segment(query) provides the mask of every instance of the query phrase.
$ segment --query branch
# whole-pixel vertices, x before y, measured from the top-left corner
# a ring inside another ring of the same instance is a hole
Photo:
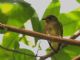
[[[0,48],[4,49],[4,50],[17,53],[29,56],[36,57],[35,55],[28,54],[15,49],[11,49],[4,47],[0,45]]]
[[[80,31],[77,32],[77,33],[70,37],[70,39],[75,39],[80,36]],[[63,48],[69,45],[68,43],[65,43],[63,47]]]
[[[78,32],[69,38],[74,39],[76,39],[79,35],[80,37],[80,31],[78,31]]]
[[[71,60],[80,60],[80,55],[75,57]]]
[[[59,37],[55,36],[51,36],[37,32],[35,32],[28,30],[18,28],[10,26],[0,23],[0,27],[1,29],[5,29],[6,27],[7,30],[19,33],[24,34],[31,36],[36,37],[43,39],[44,39],[56,42],[63,42],[61,43],[66,42],[69,44],[75,45],[79,45],[80,47],[80,41],[79,40],[69,39]]]

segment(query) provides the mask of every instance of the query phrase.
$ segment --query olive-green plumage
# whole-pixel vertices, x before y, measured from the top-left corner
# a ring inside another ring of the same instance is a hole
[[[54,36],[62,37],[63,33],[63,29],[62,24],[58,21],[57,17],[53,16],[54,15],[50,15],[45,18],[42,19],[45,20],[45,30],[46,34]],[[59,50],[60,48],[61,43],[57,42],[48,41],[49,44],[51,48],[55,51]]]

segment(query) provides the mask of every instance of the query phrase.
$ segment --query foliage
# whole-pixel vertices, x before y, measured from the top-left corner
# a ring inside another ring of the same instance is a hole
[[[69,35],[73,35],[78,29],[79,31],[80,25],[79,26],[80,22],[80,17],[79,19],[80,13],[80,9],[79,11],[80,8],[79,8],[75,10],[65,14],[66,13],[62,13],[60,16],[60,20],[63,25],[64,31],[64,35],[69,36]],[[67,32],[68,32],[68,33],[67,34]]]
[[[34,31],[40,32],[44,33],[44,22],[43,20],[39,20],[39,18],[37,14],[36,13],[36,12],[30,4],[24,1],[12,1],[14,0],[10,1],[12,0],[8,1],[10,0],[3,1],[5,0],[1,0],[0,5],[0,23],[3,23],[8,25],[13,26],[20,28],[24,28],[24,23],[28,21],[30,19],[31,19],[32,27]],[[59,20],[62,23],[64,31],[63,35],[66,36],[72,36],[76,31],[80,29],[80,8],[78,8],[70,12],[66,13],[60,13],[60,4],[59,0],[52,0],[52,1],[46,9],[44,13],[43,17],[45,17],[52,14],[53,15],[55,15]],[[1,30],[0,28],[0,33],[2,33],[4,35],[2,41],[1,45],[4,47],[11,49],[17,49],[17,50],[28,54],[35,55],[31,50],[25,49],[21,49],[19,43],[20,41],[27,45],[28,45],[28,41],[25,36],[24,34],[22,37],[19,37],[20,34],[18,33],[7,31],[7,29]],[[66,47],[50,58],[53,60],[70,60],[75,56],[79,55],[80,53],[80,51],[79,53],[80,48],[77,46],[70,45]],[[21,54],[19,54],[16,52],[7,51],[7,50],[0,48],[0,59],[3,60],[28,60],[26,59],[30,60],[34,60],[36,59],[35,57]],[[38,43],[39,38],[36,38],[35,36],[35,45],[37,45],[37,41]],[[78,2],[80,1],[78,0],[77,0]]]
[[[7,51],[4,49],[0,48],[0,59],[3,60],[26,60],[24,59],[28,60],[27,59],[31,60],[35,60],[35,57],[31,56],[33,57],[27,55],[21,54],[15,52],[11,52]],[[20,49],[22,48],[18,49],[18,51],[28,54],[34,55],[35,54],[31,51],[27,49]]]
[[[78,3],[80,3],[80,0],[77,0]]]
[[[42,32],[42,29],[40,21],[36,13],[35,13],[31,19],[32,26],[34,31],[41,32]],[[38,38],[35,37],[35,45],[37,43],[38,39]]]

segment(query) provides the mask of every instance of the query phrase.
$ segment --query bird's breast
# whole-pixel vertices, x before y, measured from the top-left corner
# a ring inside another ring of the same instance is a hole
[[[55,35],[53,36],[59,35],[57,33],[57,29],[55,24],[48,23],[48,25],[47,23],[45,29],[46,27],[46,34],[51,35]]]

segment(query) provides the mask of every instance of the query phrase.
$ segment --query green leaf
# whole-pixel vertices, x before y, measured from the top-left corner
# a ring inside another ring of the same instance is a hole
[[[72,11],[68,13],[64,13],[60,15],[60,19],[59,19],[63,26],[64,33],[64,37],[65,36],[73,35],[76,31],[80,29],[80,10],[78,9],[73,11]]]
[[[3,37],[3,41],[2,44],[4,47],[11,48],[19,48],[18,35],[17,33],[11,32],[6,32]]]
[[[2,12],[5,16],[7,16],[8,19],[7,24],[9,25],[13,25],[18,27],[22,27],[26,21],[32,17],[34,13],[34,10],[31,6],[31,5],[23,1],[24,2],[21,1],[17,1],[19,2],[15,2],[15,4],[13,3],[3,3],[1,4],[1,8],[0,8]]]
[[[54,56],[51,57],[51,60],[71,60],[70,56],[65,52],[64,51],[60,51],[59,53],[54,55]]]
[[[31,50],[28,50],[28,49],[19,49],[17,51],[21,52],[21,53],[13,52],[13,51],[7,51],[7,50],[3,49],[0,47],[0,58],[1,60],[27,60],[28,59],[28,60],[36,60],[36,57],[34,57],[34,53]],[[21,53],[23,53],[22,55]],[[26,53],[24,54],[24,53]],[[27,54],[25,55],[25,54]]]
[[[2,13],[0,8],[0,23],[6,23],[7,21],[7,16],[4,16],[6,15]],[[0,5],[0,7],[1,7],[1,6]]]
[[[75,0],[79,3],[80,3],[80,0]]]
[[[11,54],[11,52],[9,52],[4,49],[3,50],[0,46],[0,59],[3,60],[10,60]]]
[[[31,19],[32,26],[34,31],[41,32],[42,32],[42,28],[41,23],[39,20],[38,16],[35,14]],[[35,36],[35,44],[36,44],[39,38],[36,38]]]
[[[75,46],[72,45],[70,45],[66,47],[65,46],[64,50],[72,59],[75,55],[76,56],[80,54],[80,47],[78,46],[73,45]]]
[[[42,33],[45,33],[45,22],[46,21],[42,20],[39,22],[41,23]]]
[[[28,55],[21,54],[15,53],[14,54],[14,58],[13,55],[11,60],[15,60],[13,59],[18,60],[28,60],[26,59],[30,60],[34,60],[37,59],[33,56],[31,56],[35,54],[31,51],[27,49],[19,49],[18,51],[28,54]]]
[[[25,44],[28,45],[28,39],[27,41],[26,36],[22,37],[21,41]]]
[[[37,14],[35,13],[31,19],[32,27],[33,25],[33,30],[40,32],[43,32],[42,29],[41,23]]]
[[[48,7],[47,8],[44,14],[44,18],[45,17],[49,15],[52,15],[59,16],[60,12],[60,4],[59,0],[52,0],[52,1]]]
[[[2,23],[6,24],[7,20],[7,16],[4,15],[1,11],[1,9],[0,10],[0,23]],[[5,30],[1,29],[0,28],[0,33],[2,33],[7,32]],[[1,7],[1,6],[0,4],[0,9]]]
[[[80,55],[80,47],[78,46],[68,45],[70,46],[65,47],[64,49],[59,51],[59,53],[55,54],[56,55],[52,57],[52,60],[56,59],[57,60],[72,60],[72,58],[74,58],[76,56]]]

